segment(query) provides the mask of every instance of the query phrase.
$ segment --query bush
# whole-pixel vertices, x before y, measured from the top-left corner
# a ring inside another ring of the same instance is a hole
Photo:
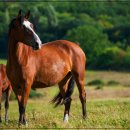
[[[126,70],[130,70],[130,52],[127,52],[123,59],[122,63],[122,67]]]
[[[119,82],[113,80],[109,80],[111,81],[108,81],[107,85],[111,86],[118,85],[119,85]]]
[[[103,86],[102,85],[99,85],[95,88],[96,90],[103,89]]]
[[[90,86],[94,85],[103,86],[104,85],[103,81],[102,81],[98,79],[91,81],[87,84]]]
[[[98,57],[97,62],[95,68],[101,69],[105,69],[118,70],[122,68],[123,58],[125,57],[126,53],[126,52],[121,49],[117,47],[109,47],[111,48],[106,48],[100,56]]]

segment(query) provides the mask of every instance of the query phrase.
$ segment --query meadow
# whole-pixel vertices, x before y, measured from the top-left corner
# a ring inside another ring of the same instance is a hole
[[[38,89],[36,91],[37,93],[41,93],[43,96],[40,98],[29,99],[26,112],[27,122],[28,120],[28,127],[26,128],[34,129],[32,128],[38,129],[42,128],[59,129],[64,128],[68,129],[73,128],[79,129],[77,128],[88,128],[88,129],[92,128],[92,129],[96,128],[100,129],[111,128],[111,129],[118,128],[122,128],[120,129],[127,128],[125,129],[130,128],[130,83],[129,79],[130,77],[130,73],[126,72],[103,71],[92,71],[88,70],[90,71],[86,71],[85,80],[85,89],[87,93],[87,114],[88,116],[86,120],[82,120],[82,113],[81,104],[79,100],[77,88],[75,84],[75,89],[73,94],[72,97],[72,104],[71,106],[69,122],[64,124],[63,119],[64,106],[62,105],[56,108],[55,109],[53,104],[50,104],[50,100],[57,94],[59,90],[57,86],[51,87],[50,88]],[[0,128],[4,129],[8,128],[17,129],[18,127],[18,105],[16,100],[12,100],[14,101],[10,101],[9,115],[9,119],[8,124],[4,124],[4,102],[2,102],[2,117],[3,121],[0,125]],[[89,87],[88,83],[96,80],[100,81],[104,84],[94,84],[90,86]],[[3,59],[2,63],[7,63]],[[112,84],[109,84],[111,80]],[[25,128],[27,127],[22,127]]]

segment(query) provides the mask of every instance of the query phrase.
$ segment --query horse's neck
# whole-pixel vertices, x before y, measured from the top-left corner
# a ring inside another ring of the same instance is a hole
[[[13,65],[15,63],[25,65],[27,64],[28,60],[29,57],[32,52],[32,51],[31,47],[29,47],[23,43],[20,43],[16,42],[12,39],[10,39],[9,42],[9,49],[8,47],[9,51],[9,55],[8,58],[9,62]]]

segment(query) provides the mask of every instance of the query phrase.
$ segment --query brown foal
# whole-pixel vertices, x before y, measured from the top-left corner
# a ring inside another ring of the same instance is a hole
[[[5,122],[9,121],[8,120],[8,113],[9,103],[9,99],[11,92],[12,88],[10,83],[7,77],[6,72],[6,66],[2,64],[0,64],[0,122],[2,122],[1,117],[1,108],[2,94],[4,91],[6,94],[5,109]]]

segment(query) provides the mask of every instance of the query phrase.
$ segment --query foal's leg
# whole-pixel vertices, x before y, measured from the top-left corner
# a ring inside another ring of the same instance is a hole
[[[6,95],[5,108],[5,122],[8,122],[8,115],[9,103],[9,99],[11,92],[10,85],[6,91]]]
[[[86,93],[84,87],[84,72],[86,71],[83,71],[77,72],[78,68],[74,73],[73,71],[73,75],[75,79],[76,83],[78,87],[79,93],[79,97],[82,104],[82,108],[83,118],[85,119],[87,115],[86,110]]]

